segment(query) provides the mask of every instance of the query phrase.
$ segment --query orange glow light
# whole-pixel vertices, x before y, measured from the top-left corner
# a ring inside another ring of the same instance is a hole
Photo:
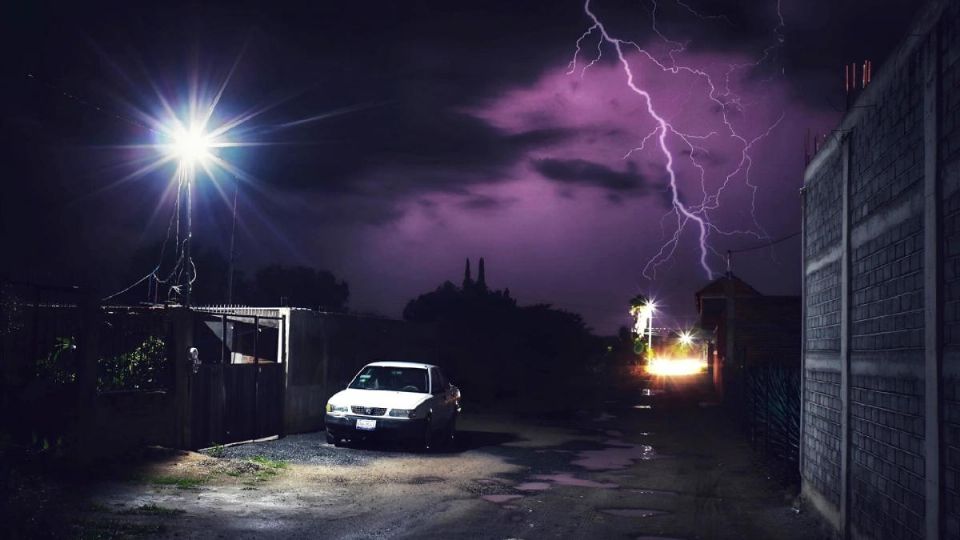
[[[662,358],[654,357],[647,366],[647,372],[652,375],[659,376],[684,376],[693,375],[705,372],[707,368],[707,363],[703,360],[695,358]]]

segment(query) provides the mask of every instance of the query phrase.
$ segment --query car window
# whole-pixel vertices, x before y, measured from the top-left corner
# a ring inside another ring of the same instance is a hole
[[[440,370],[437,368],[431,368],[431,393],[436,394],[441,393],[447,389],[448,385],[447,381]]]
[[[353,389],[397,391],[427,393],[428,386],[427,381],[427,371],[422,368],[415,368],[380,366],[366,366],[353,380],[348,387]]]

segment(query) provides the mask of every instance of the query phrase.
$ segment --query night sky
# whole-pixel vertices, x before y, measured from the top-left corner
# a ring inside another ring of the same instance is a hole
[[[350,308],[397,316],[408,299],[462,276],[464,258],[485,257],[489,285],[509,289],[521,304],[545,302],[579,313],[599,333],[611,333],[626,322],[627,300],[639,292],[656,295],[676,324],[692,320],[694,291],[709,279],[700,262],[697,226],[689,219],[675,244],[669,243],[677,227],[664,155],[645,99],[631,90],[613,44],[600,42],[598,29],[576,44],[593,23],[581,2],[341,2],[112,5],[24,3],[5,12],[1,132],[3,155],[2,228],[4,248],[0,271],[15,278],[51,283],[79,283],[112,293],[131,273],[131,253],[162,240],[172,211],[171,165],[127,179],[153,150],[123,146],[157,143],[141,114],[162,115],[159,94],[180,111],[192,82],[207,96],[233,71],[213,118],[215,124],[254,110],[260,113],[230,133],[230,141],[265,144],[223,149],[217,154],[250,174],[241,187],[239,266],[249,273],[265,263],[302,264],[331,270],[351,286]],[[715,273],[726,269],[722,254],[799,232],[804,135],[832,130],[843,110],[843,63],[873,59],[876,71],[906,30],[920,1],[788,0],[776,1],[638,0],[626,2],[595,0],[590,8],[611,37],[636,43],[622,48],[638,87],[649,93],[651,106],[673,127],[665,141],[674,158],[678,199],[687,207],[710,206],[709,267]],[[733,270],[765,294],[799,294],[800,238],[794,237],[774,247],[735,254]],[[220,173],[214,181],[201,176],[195,198],[195,243],[227,251],[233,178]]]

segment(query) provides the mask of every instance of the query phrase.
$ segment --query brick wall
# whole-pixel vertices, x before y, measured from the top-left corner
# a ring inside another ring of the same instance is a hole
[[[806,332],[802,475],[807,493],[831,516],[855,538],[923,538],[931,532],[927,522],[940,527],[940,537],[960,538],[960,175],[960,2],[933,0],[892,59],[887,61],[838,128],[839,137],[827,145],[808,167],[805,179],[805,286]],[[927,389],[939,386],[924,377],[931,360],[941,361],[940,403],[926,402]],[[942,335],[943,357],[928,343],[926,327],[936,324]],[[942,198],[940,211],[925,197],[928,181],[936,179]],[[928,453],[939,457],[940,475],[927,478]],[[940,484],[940,505],[928,505],[928,488]],[[936,102],[925,85],[928,73],[937,75]],[[925,225],[937,210],[942,226],[925,231]],[[940,413],[940,429],[927,434],[928,410],[931,423]],[[925,103],[938,103],[939,115],[925,115]],[[929,319],[932,308],[942,301],[942,318]],[[848,201],[848,215],[840,215],[844,193]],[[925,245],[941,245],[938,253],[925,253]],[[936,148],[927,147],[929,133],[937,136]],[[938,261],[936,267],[923,268],[926,260]],[[843,267],[849,270],[847,283],[841,277]],[[848,357],[839,357],[844,343]],[[848,335],[840,333],[844,319]]]
[[[805,304],[805,330],[806,352],[817,355],[820,361],[815,369],[808,368],[803,371],[805,411],[802,422],[804,436],[801,468],[802,474],[831,504],[838,506],[840,497],[841,451],[840,345],[840,293],[841,267],[837,255],[841,247],[842,223],[842,206],[838,204],[842,196],[841,160],[838,155],[828,156],[807,187],[805,241],[807,261],[818,263],[818,267],[807,274]]]
[[[940,58],[942,75],[940,81],[941,103],[938,157],[944,165],[941,169],[941,180],[943,200],[942,270],[944,281],[944,378],[942,382],[942,418],[943,518],[946,538],[960,539],[960,377],[957,372],[960,361],[960,172],[960,93],[957,89],[960,84],[960,5],[952,1],[941,20],[941,43]]]
[[[802,473],[806,480],[833,505],[839,506],[841,486],[840,482],[841,466],[841,440],[840,436],[841,424],[840,374],[838,370],[809,370],[805,371],[804,401],[805,405],[803,419],[804,429]]]

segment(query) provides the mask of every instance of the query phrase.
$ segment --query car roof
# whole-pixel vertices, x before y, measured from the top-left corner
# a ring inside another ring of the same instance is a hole
[[[403,361],[379,361],[366,364],[369,366],[396,367],[418,368],[425,369],[435,368],[437,366],[429,364]]]

